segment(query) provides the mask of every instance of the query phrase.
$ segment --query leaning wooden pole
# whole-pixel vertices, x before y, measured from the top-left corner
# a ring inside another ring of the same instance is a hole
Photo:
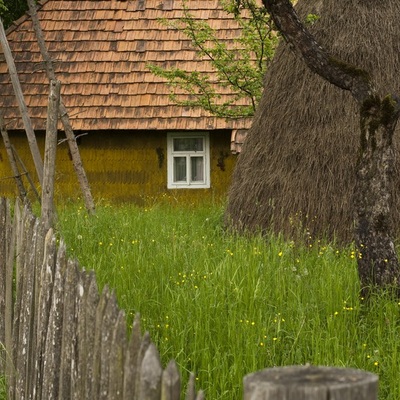
[[[21,87],[18,77],[16,68],[6,36],[3,24],[0,17],[0,42],[2,46],[14,90],[20,111],[27,137],[30,149],[40,184],[42,184],[43,176],[43,163],[37,143],[36,138],[28,112]]]
[[[3,116],[0,111],[0,129],[4,144],[9,161],[10,165],[17,187],[21,200],[24,201],[27,195],[23,182],[21,178],[21,174],[19,172],[10,141],[8,133],[5,126]]]
[[[59,106],[60,118],[63,125],[70,151],[74,167],[83,195],[86,207],[89,213],[94,213],[95,207],[89,184],[82,162],[75,136],[72,128],[67,110],[60,95],[60,102]],[[33,26],[37,39],[40,51],[45,64],[46,71],[49,81],[55,81],[56,78],[52,62],[45,43],[43,34],[37,14],[35,0],[28,0],[28,4],[32,20]]]
[[[57,138],[57,127],[59,111],[60,91],[60,82],[52,80],[50,84],[50,90],[48,107],[46,131],[44,166],[44,172],[42,190],[42,200],[41,215],[42,221],[45,231],[49,230],[53,226],[54,212],[54,191],[55,169],[56,158]]]
[[[22,160],[19,156],[17,151],[13,145],[11,143],[11,147],[13,154],[14,158],[19,166],[19,170],[23,169],[22,170],[21,175],[25,175],[27,179],[31,189],[35,195],[39,203],[41,203],[41,198],[30,175],[25,164],[24,164]]]

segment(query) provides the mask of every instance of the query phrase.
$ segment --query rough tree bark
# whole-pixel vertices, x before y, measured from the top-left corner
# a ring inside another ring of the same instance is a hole
[[[357,165],[357,183],[354,189],[355,241],[358,252],[358,270],[363,294],[367,295],[372,287],[395,288],[399,294],[400,280],[399,263],[392,237],[390,209],[390,183],[394,162],[394,153],[392,147],[393,134],[400,114],[400,101],[396,96],[389,94],[383,98],[378,95],[368,72],[335,58],[322,48],[300,21],[289,0],[263,0],[263,4],[271,15],[277,28],[293,50],[301,57],[310,69],[332,84],[351,93],[360,108],[360,153]]]

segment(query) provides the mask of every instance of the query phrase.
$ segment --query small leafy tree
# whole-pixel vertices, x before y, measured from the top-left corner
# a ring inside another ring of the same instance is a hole
[[[221,4],[224,10],[234,18],[240,27],[240,33],[231,46],[219,38],[217,30],[213,29],[205,20],[196,20],[188,9],[186,3],[183,3],[183,17],[173,21],[165,19],[159,20],[164,25],[182,32],[192,43],[199,57],[210,61],[216,75],[212,76],[196,71],[186,71],[179,68],[163,68],[154,64],[147,65],[156,76],[165,78],[172,88],[179,89],[189,96],[182,97],[177,94],[177,90],[171,92],[170,97],[176,104],[193,107],[200,107],[217,116],[226,117],[246,117],[254,115],[255,110],[261,96],[263,88],[263,76],[273,56],[278,41],[277,34],[273,31],[270,17],[263,6],[258,6],[256,0],[221,0]],[[228,87],[232,95],[228,101],[221,102],[221,90]],[[247,105],[238,106],[238,100],[246,100]]]
[[[2,20],[5,28],[10,27],[11,23],[21,17],[28,8],[26,0],[0,0],[0,17]]]
[[[8,10],[6,6],[5,5],[3,0],[0,0],[0,17],[3,18],[7,11]]]

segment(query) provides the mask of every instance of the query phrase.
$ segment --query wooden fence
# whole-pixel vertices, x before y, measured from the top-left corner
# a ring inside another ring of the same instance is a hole
[[[65,246],[62,242],[58,245],[56,236],[53,231],[43,232],[41,222],[33,216],[27,207],[16,206],[12,218],[9,203],[4,199],[0,200],[0,374],[6,374],[9,390],[9,400],[36,399],[102,399],[179,400],[181,396],[180,374],[174,360],[163,371],[158,353],[147,332],[142,337],[138,315],[135,319],[131,335],[127,338],[127,328],[124,312],[118,308],[115,296],[106,287],[100,295],[94,273],[83,271],[76,262],[67,258]],[[199,400],[204,398],[202,391],[196,394],[193,374],[186,390],[186,400]]]
[[[124,312],[118,308],[115,296],[106,286],[100,295],[94,273],[82,270],[76,262],[67,258],[65,246],[62,242],[57,245],[57,238],[53,231],[44,232],[43,225],[30,211],[28,207],[23,207],[17,202],[12,217],[9,203],[0,197],[0,374],[6,376],[9,390],[9,400],[41,399],[52,400],[95,400],[178,400],[182,398],[180,375],[176,363],[172,360],[163,371],[158,352],[147,332],[142,336],[138,316],[136,316],[129,339]],[[378,376],[363,371],[341,368],[317,367],[284,367],[263,370],[244,377],[244,400],[296,400],[300,399],[316,400],[337,399],[360,400],[377,400]],[[200,400],[205,398],[201,390],[196,395],[194,374],[191,374],[185,396],[185,400]]]

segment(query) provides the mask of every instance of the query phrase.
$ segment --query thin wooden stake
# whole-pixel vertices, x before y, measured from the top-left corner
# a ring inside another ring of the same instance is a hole
[[[22,160],[19,156],[14,146],[12,144],[11,147],[13,154],[18,164],[19,164],[23,171],[23,174],[25,174],[32,189],[40,204],[41,201],[40,196],[29,173],[25,165]]]
[[[12,330],[13,322],[13,304],[14,286],[13,282],[14,274],[14,264],[16,240],[16,217],[17,213],[14,214],[12,222],[11,219],[9,203],[6,203],[7,207],[7,221],[5,229],[8,236],[6,241],[8,246],[6,270],[5,295],[5,308],[6,310],[4,318],[5,322],[5,347],[7,351],[6,358],[6,363],[5,374],[8,384],[13,380],[14,368],[12,356],[13,356],[12,349],[13,334]]]
[[[2,113],[0,113],[0,129],[4,144],[9,161],[12,172],[18,189],[19,195],[22,201],[26,198],[27,194],[17,166],[16,160],[13,153],[10,142],[8,133],[5,127]]]

